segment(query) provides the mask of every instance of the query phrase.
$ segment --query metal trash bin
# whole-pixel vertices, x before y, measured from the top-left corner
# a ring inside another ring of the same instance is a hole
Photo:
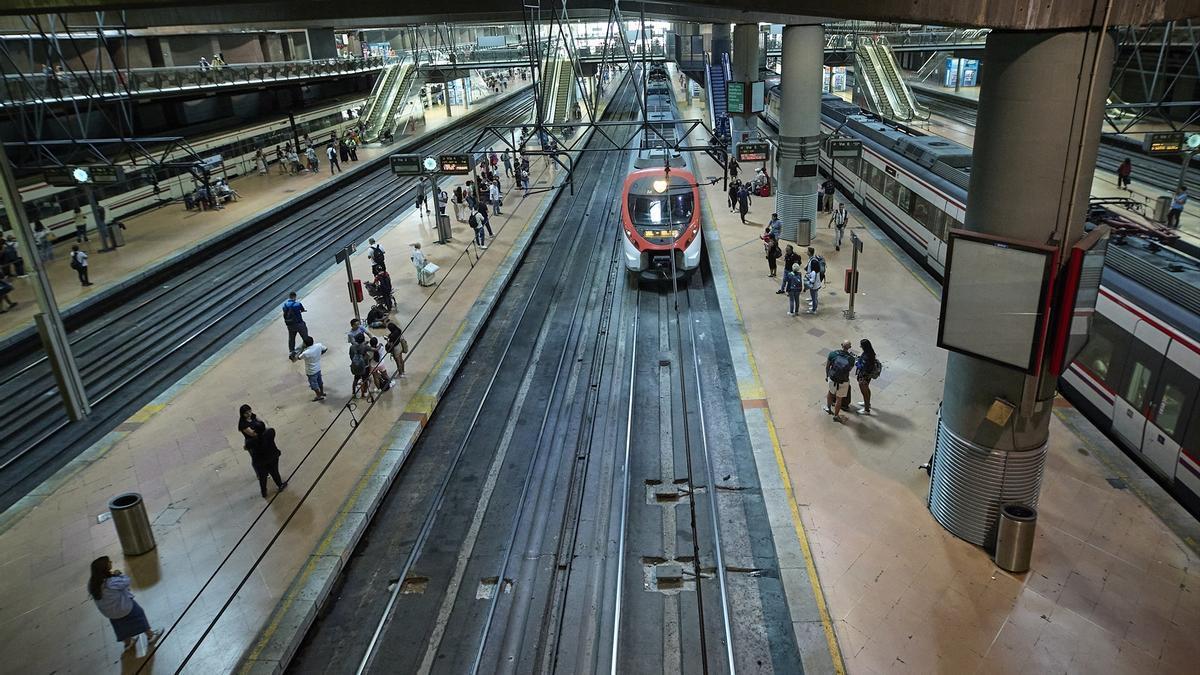
[[[154,549],[156,545],[142,496],[137,493],[124,493],[113,498],[108,503],[109,511],[121,544],[123,553],[128,556],[140,555]]]
[[[1165,223],[1172,201],[1172,196],[1160,196],[1155,200],[1152,220],[1159,223]]]
[[[1005,504],[1001,509],[994,560],[999,567],[1008,571],[1018,573],[1026,572],[1030,568],[1031,553],[1036,529],[1037,513],[1034,508],[1019,504]]]

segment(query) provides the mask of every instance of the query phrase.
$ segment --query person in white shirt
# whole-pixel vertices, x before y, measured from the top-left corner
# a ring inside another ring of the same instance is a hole
[[[335,174],[335,169],[339,172],[341,171],[338,157],[338,153],[332,142],[326,146],[326,152],[329,162],[331,175]]]
[[[86,252],[81,250],[78,245],[73,245],[70,256],[70,265],[77,273],[82,286],[88,286],[92,285],[88,276],[88,256]]]
[[[434,266],[428,260],[421,249],[420,243],[413,243],[413,251],[410,258],[417,271],[417,278],[420,286],[428,286],[433,284],[433,279],[436,269],[429,269]]]
[[[840,251],[840,247],[848,221],[848,213],[845,207],[844,203],[839,203],[838,208],[833,211],[831,221],[835,229],[835,249]]]
[[[304,340],[306,347],[298,356],[304,362],[305,370],[309,385],[315,394],[313,401],[320,401],[326,398],[320,366],[321,356],[327,352],[327,347],[320,343],[315,342],[313,338],[307,336]]]
[[[805,285],[810,294],[810,307],[809,314],[816,314],[818,307],[818,292],[822,285],[822,281],[818,270],[810,268],[805,277]]]
[[[501,193],[498,181],[494,180],[489,189],[489,198],[493,208],[493,210],[496,215],[501,215]]]

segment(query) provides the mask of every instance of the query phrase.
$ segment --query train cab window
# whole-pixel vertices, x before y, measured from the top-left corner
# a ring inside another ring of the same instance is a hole
[[[1155,411],[1153,421],[1162,431],[1178,442],[1182,442],[1187,419],[1184,414],[1190,409],[1197,394],[1197,389],[1200,384],[1196,377],[1186,372],[1177,363],[1165,358],[1157,394]]]
[[[658,225],[667,223],[668,213],[667,199],[663,196],[641,195],[630,194],[629,199],[629,211],[634,224],[638,226]],[[685,224],[691,220],[694,205],[691,192],[673,195],[670,199],[670,221],[674,224]]]
[[[1076,358],[1076,362],[1109,387],[1115,389],[1121,378],[1124,357],[1128,350],[1129,334],[1103,315],[1095,313],[1089,340]]]

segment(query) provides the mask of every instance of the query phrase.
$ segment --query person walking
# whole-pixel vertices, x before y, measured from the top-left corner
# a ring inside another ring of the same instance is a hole
[[[1123,161],[1119,166],[1116,172],[1117,182],[1118,187],[1128,190],[1131,182],[1132,164],[1131,159],[1127,157]]]
[[[86,218],[79,207],[75,206],[73,212],[73,225],[77,244],[89,241],[87,234],[87,227]]]
[[[119,570],[113,569],[111,559],[105,555],[91,561],[90,576],[87,586],[88,592],[101,614],[109,620],[118,642],[123,642],[126,650],[134,648],[139,635],[144,635],[151,644],[158,640],[163,631],[159,629],[152,629],[143,609],[136,601],[130,589],[132,580]]]
[[[731,178],[735,180],[738,178],[738,174],[740,169],[740,165],[736,159],[731,157],[728,161],[728,171]]]
[[[848,214],[844,203],[839,202],[838,208],[834,210],[830,221],[835,229],[835,250],[840,252],[840,246],[842,242],[848,221]]]
[[[735,180],[731,181],[727,192],[728,202],[728,206],[731,213],[735,212],[738,204],[738,193],[740,184]]]
[[[785,277],[787,272],[792,270],[793,266],[799,265],[802,261],[801,256],[796,253],[793,246],[790,244],[786,246],[783,258]],[[781,294],[786,293],[786,277],[781,283],[780,288],[776,293]],[[803,281],[803,273],[798,274],[802,283]]]
[[[746,224],[746,216],[750,208],[751,203],[751,199],[749,191],[746,185],[742,184],[740,187],[737,194],[737,200],[738,210],[742,224]]]
[[[494,234],[490,226],[490,221],[487,203],[486,199],[478,202],[478,212],[482,217],[482,226],[486,231],[488,238],[494,238]]]
[[[858,357],[855,364],[855,376],[861,393],[863,397],[863,403],[860,411],[868,415],[871,411],[871,396],[870,381],[879,377],[882,371],[882,364],[878,359],[870,341],[865,338],[859,341],[862,352]]]
[[[855,358],[851,351],[851,341],[843,340],[839,349],[830,352],[827,357],[825,371],[828,389],[824,411],[832,415],[835,421],[843,422],[844,418],[840,414],[843,406],[843,402],[850,393],[849,378],[855,363]]]
[[[781,239],[782,222],[779,218],[777,213],[772,213],[771,218],[768,224],[768,228],[777,241]]]
[[[417,209],[421,217],[424,217],[425,213],[429,210],[427,202],[427,198],[423,179],[418,179],[418,185],[414,205]]]
[[[281,491],[289,484],[281,478],[279,471],[279,458],[281,454],[275,442],[276,434],[275,429],[268,427],[264,421],[257,418],[250,405],[244,403],[239,410],[238,430],[244,437],[244,448],[251,456],[251,464],[260,485],[260,493],[263,499],[268,497],[266,485],[268,476],[272,479],[277,487],[277,491]]]
[[[305,349],[299,353],[299,358],[304,362],[306,376],[309,384],[309,388],[313,390],[315,395],[313,402],[320,401],[326,398],[320,364],[322,355],[327,352],[327,347],[321,343],[315,342],[312,336],[304,337]]]
[[[783,282],[784,290],[787,294],[789,302],[788,316],[798,316],[800,312],[800,295],[804,287],[804,283],[799,262],[795,262],[789,267],[785,267],[785,273]]]
[[[810,294],[810,305],[809,314],[816,314],[818,307],[818,293],[823,284],[823,280],[819,271],[811,266],[805,275],[805,285]]]
[[[761,238],[764,243],[764,251],[769,270],[768,278],[773,278],[777,276],[777,261],[782,255],[777,239],[771,234],[769,228],[766,228]]]
[[[331,177],[335,172],[339,172],[341,171],[339,159],[337,150],[331,141],[326,148],[326,153],[330,167]]]
[[[1189,197],[1186,186],[1180,185],[1173,196],[1170,208],[1166,217],[1166,227],[1175,229],[1179,228],[1179,221]]]
[[[283,319],[288,332],[288,342],[289,360],[296,361],[298,354],[295,343],[295,338],[299,335],[302,341],[302,346],[309,336],[306,324],[303,318],[303,314],[306,310],[303,305],[297,299],[297,292],[289,292],[288,298],[281,306]]]
[[[406,379],[405,370],[406,355],[410,349],[407,341],[403,335],[402,328],[393,320],[389,320],[386,327],[388,332],[388,337],[385,346],[386,351],[391,355],[396,365],[397,378]]]
[[[72,246],[70,257],[70,267],[76,271],[80,282],[82,286],[88,286],[92,285],[89,278],[88,254],[76,244]]]
[[[821,211],[831,211],[833,208],[833,199],[836,188],[836,184],[831,177],[822,183],[821,190],[822,194],[821,205]]]

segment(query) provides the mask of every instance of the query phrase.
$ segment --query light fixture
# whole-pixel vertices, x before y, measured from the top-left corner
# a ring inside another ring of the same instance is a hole
[[[664,193],[667,189],[667,181],[663,179],[659,179],[654,181],[653,185],[653,189],[658,193]]]
[[[88,170],[82,167],[77,167],[72,170],[72,176],[77,183],[82,184],[86,184],[91,182],[91,176]]]

